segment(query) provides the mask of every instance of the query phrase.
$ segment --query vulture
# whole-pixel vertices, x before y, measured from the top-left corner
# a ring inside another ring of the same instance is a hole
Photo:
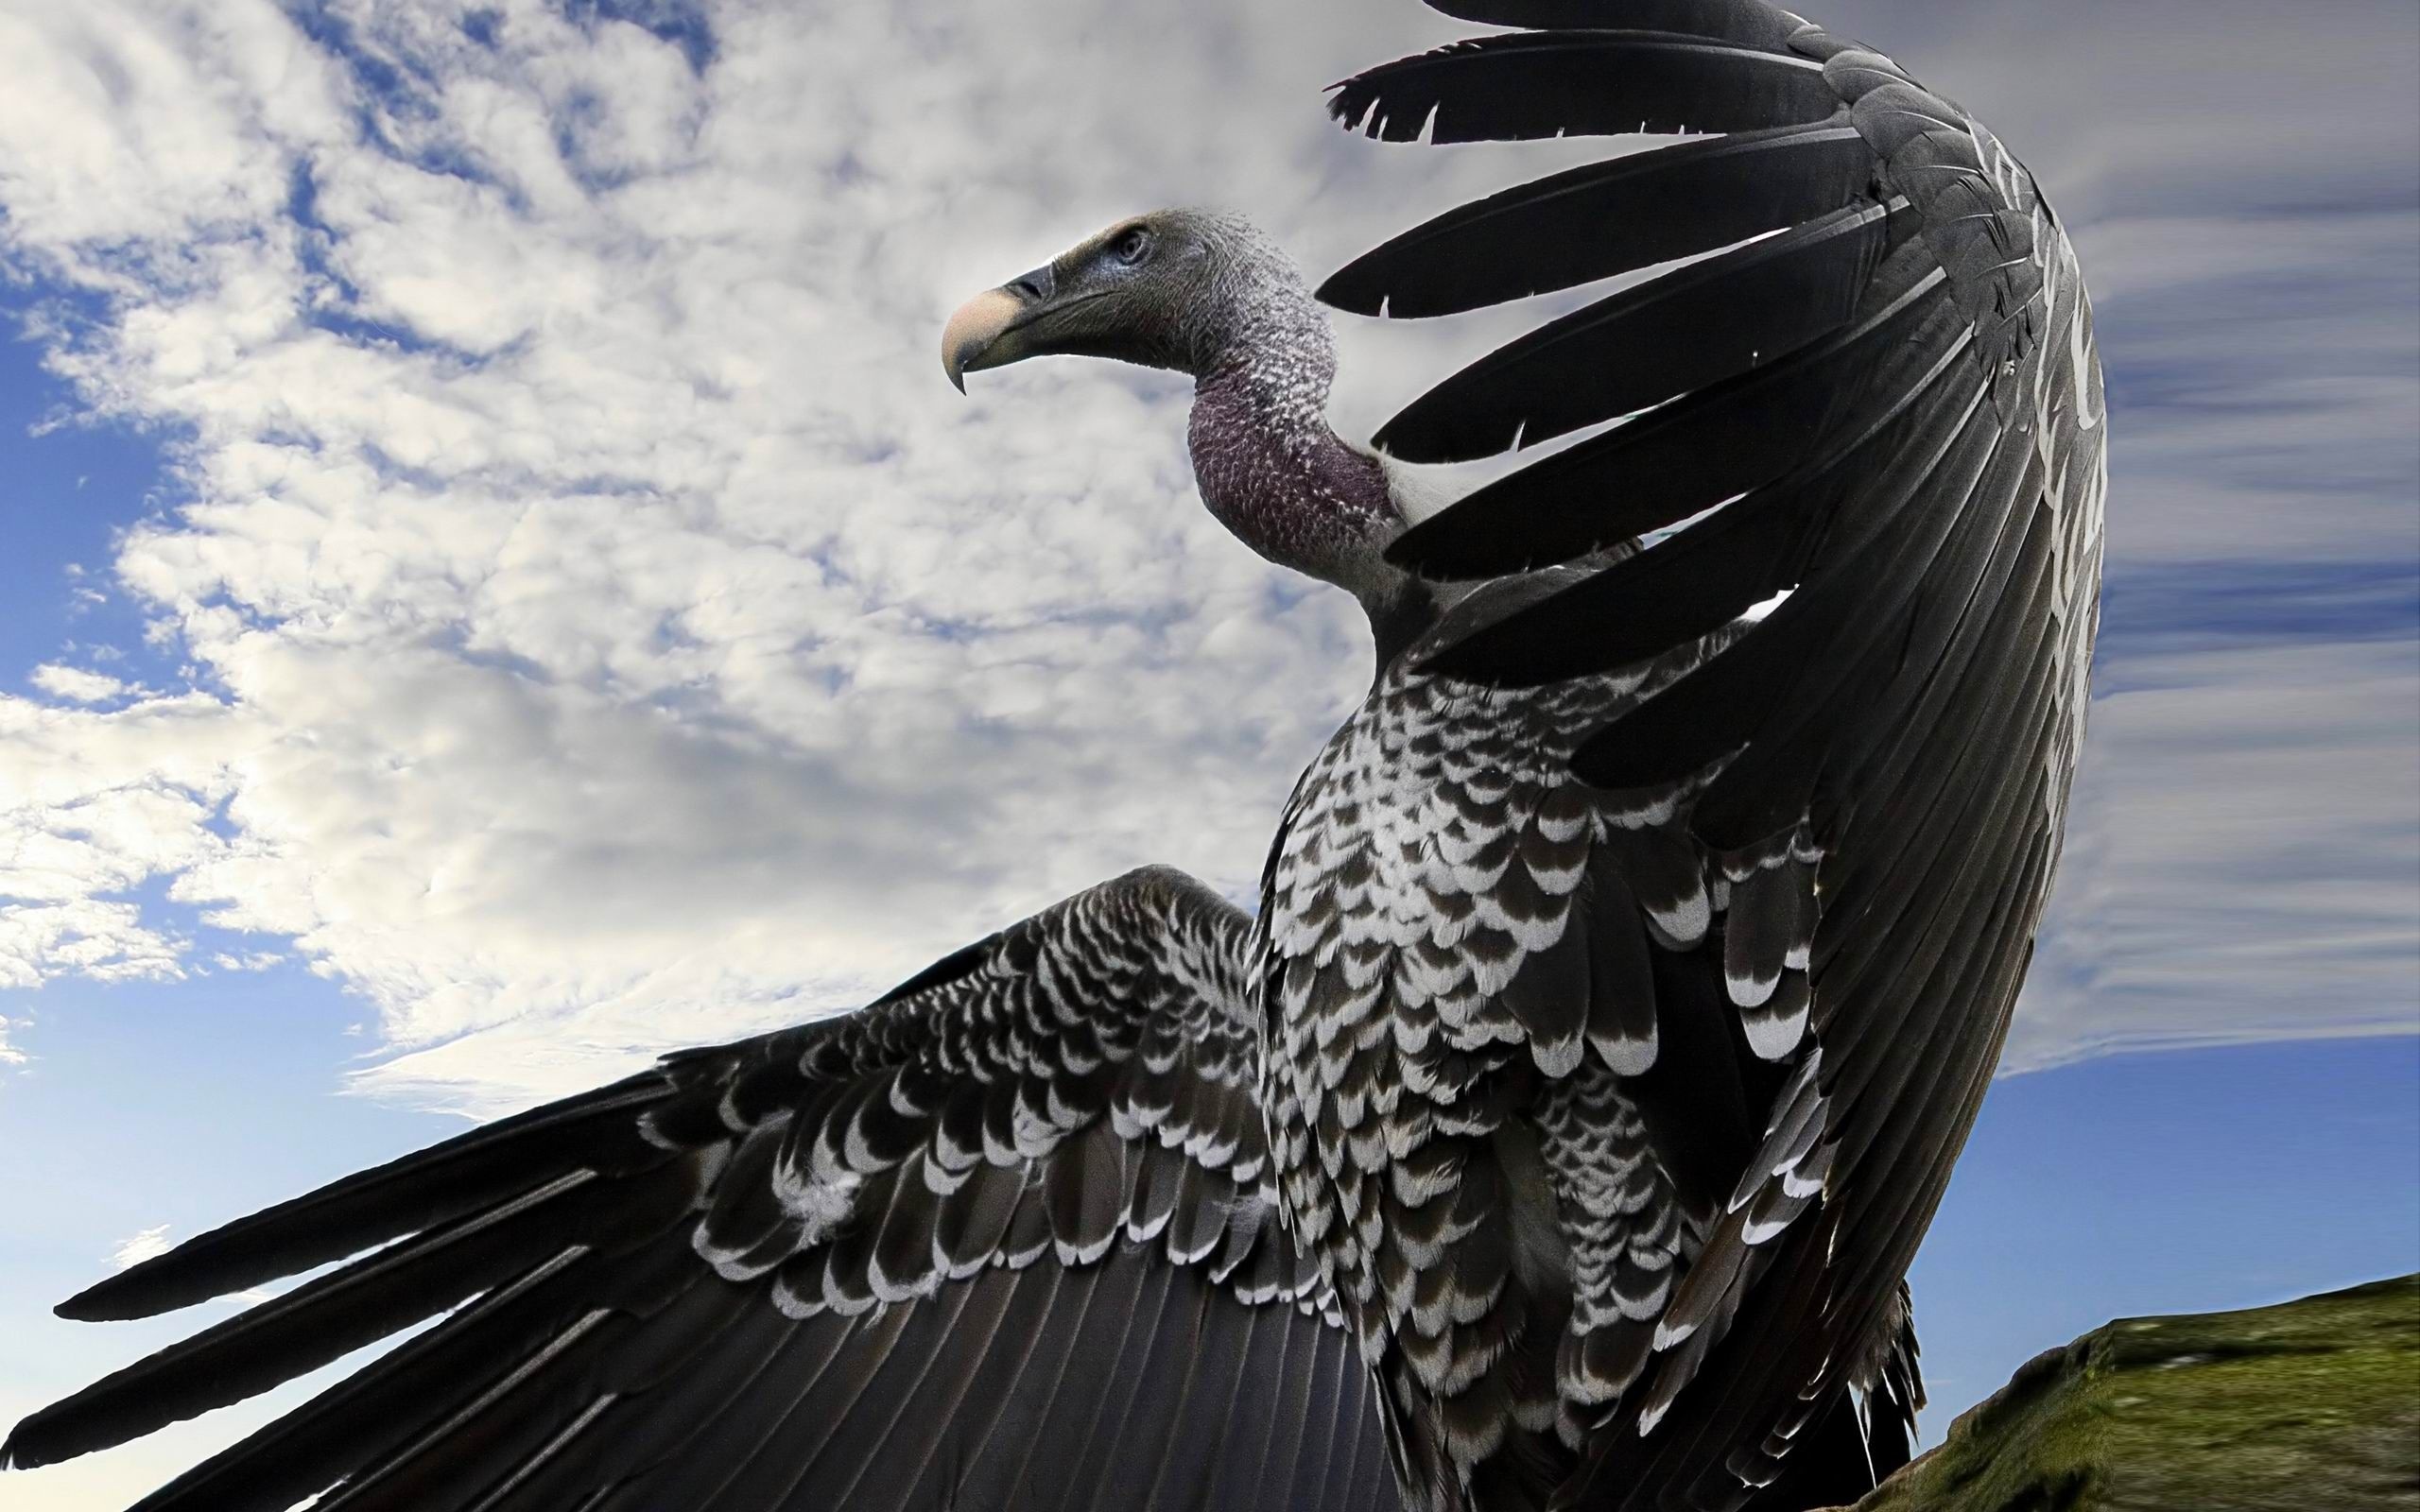
[[[1684,139],[1509,187],[1407,231],[1310,288],[1272,241],[1232,214],[1177,209],[1128,218],[958,310],[942,341],[950,379],[1049,353],[1095,356],[1192,375],[1188,445],[1203,503],[1252,550],[1356,596],[1377,646],[1374,682],[1286,803],[1253,911],[1172,868],[1130,871],[965,947],[859,1011],[666,1058],[644,1074],[492,1125],[200,1235],[63,1303],[71,1319],[144,1317],[317,1269],[320,1273],[23,1420],[5,1460],[38,1467],[130,1440],[440,1319],[139,1503],[154,1512],[624,1512],[1400,1509],[1404,1512],[1795,1508],[1850,1501],[1908,1457],[1921,1390],[1905,1275],[1993,1073],[2052,876],[2085,715],[2106,482],[2102,385],[2075,252],[2031,178],[1987,129],[1880,54],[1759,0],[1430,0],[1488,32],[1335,85],[1330,113],[1375,140],[1443,144],[1651,133]],[[1326,314],[1435,318],[1657,266],[1443,379],[1359,445],[1324,418],[1336,360]],[[1566,440],[1450,502],[1416,468]]]

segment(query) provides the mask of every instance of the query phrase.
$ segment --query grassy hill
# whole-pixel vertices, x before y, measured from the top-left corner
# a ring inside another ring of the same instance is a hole
[[[2371,1509],[2420,1509],[2420,1275],[2241,1313],[2118,1320],[2026,1364],[2000,1392],[1958,1418],[1944,1442],[1858,1503],[1856,1512],[2367,1512]]]

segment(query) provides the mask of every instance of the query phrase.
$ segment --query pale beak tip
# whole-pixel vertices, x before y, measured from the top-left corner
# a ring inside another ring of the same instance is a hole
[[[995,288],[975,296],[953,313],[942,334],[941,347],[945,373],[962,395],[965,391],[962,374],[972,366],[977,368],[1000,365],[983,360],[988,350],[997,341],[1023,309],[1025,302],[1004,288]]]

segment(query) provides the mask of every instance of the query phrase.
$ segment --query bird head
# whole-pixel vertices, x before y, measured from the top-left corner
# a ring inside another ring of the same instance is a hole
[[[942,335],[942,356],[946,376],[963,391],[963,374],[1048,354],[1090,355],[1203,376],[1236,347],[1256,314],[1273,302],[1308,304],[1308,293],[1292,263],[1248,221],[1217,212],[1174,208],[1122,219],[1031,271],[975,296],[955,311]]]

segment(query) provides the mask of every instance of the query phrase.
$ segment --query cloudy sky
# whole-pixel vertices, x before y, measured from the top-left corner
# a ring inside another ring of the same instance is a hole
[[[846,1006],[965,938],[1140,860],[1167,860],[1247,894],[1285,790],[1368,675],[1357,610],[1265,566],[1199,510],[1182,454],[1182,383],[1093,365],[1038,364],[950,393],[934,352],[949,307],[1123,213],[1178,201],[1245,209],[1321,271],[1434,207],[1603,147],[1389,149],[1324,127],[1321,85],[1465,29],[1406,0],[1027,0],[1022,6],[0,0],[0,1418],[118,1363],[146,1337],[24,1322],[122,1246],[171,1238],[482,1115],[596,1081],[659,1049]],[[2025,1353],[2117,1311],[2249,1299],[2420,1261],[2409,1147],[2420,990],[2420,20],[2407,0],[2329,0],[2292,22],[2251,0],[1843,1],[1819,11],[1972,107],[2035,167],[2079,242],[2109,363],[2115,451],[2107,610],[2087,766],[2057,904],[2001,1085],[1927,1260],[1941,1393],[1962,1406]],[[1510,326],[1345,331],[1339,426],[1357,434]],[[92,1512],[236,1430],[214,1421],[151,1450],[25,1479],[43,1512]],[[2033,1278],[2030,1312],[1981,1282],[2041,1231],[2044,1193],[2133,1260]]]

